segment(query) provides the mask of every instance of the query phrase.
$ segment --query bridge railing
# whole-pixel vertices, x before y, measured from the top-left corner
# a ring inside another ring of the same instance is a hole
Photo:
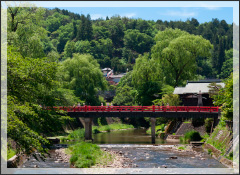
[[[218,112],[218,107],[198,106],[79,106],[75,107],[71,106],[67,107],[63,106],[58,106],[60,107],[53,107],[53,109],[57,109],[62,110],[69,112],[211,112]],[[48,107],[46,108],[49,110],[52,108]]]

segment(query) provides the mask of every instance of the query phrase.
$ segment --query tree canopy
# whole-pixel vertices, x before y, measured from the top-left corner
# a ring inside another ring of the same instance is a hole
[[[211,51],[210,53],[212,47],[211,43],[207,40],[200,36],[192,35],[186,32],[182,31],[178,29],[167,29],[163,31],[159,31],[155,38],[156,43],[152,49],[152,56],[155,60],[159,62],[164,73],[165,81],[169,84],[175,87],[181,85],[185,79],[186,80],[193,79],[196,74],[197,64],[196,58],[199,56],[204,57],[211,57]]]
[[[85,54],[73,54],[73,57],[67,59],[61,63],[60,64],[58,72],[60,80],[62,81],[64,87],[75,91],[75,95],[85,102],[89,105],[100,105],[99,98],[98,100],[97,94],[98,90],[104,90],[106,87],[106,81],[104,78],[97,62],[91,55]]]

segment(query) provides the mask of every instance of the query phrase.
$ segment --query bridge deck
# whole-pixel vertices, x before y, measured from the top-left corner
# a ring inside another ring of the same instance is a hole
[[[67,107],[60,106],[58,107],[53,107],[56,111],[57,109],[71,112],[205,112],[203,113],[210,112],[208,113],[216,112],[217,114],[219,107],[198,106],[156,106],[152,105],[154,106],[109,106],[87,106],[71,107],[73,106]]]
[[[217,107],[195,106],[108,106],[110,107],[104,106],[92,106],[70,107],[65,107],[59,106],[61,107],[53,107],[53,109],[58,110],[62,110],[67,111],[69,116],[76,117],[189,117],[193,118],[198,117],[203,117],[207,118],[212,117],[216,117],[218,114],[219,108]],[[48,108],[46,109],[50,109],[52,108]]]

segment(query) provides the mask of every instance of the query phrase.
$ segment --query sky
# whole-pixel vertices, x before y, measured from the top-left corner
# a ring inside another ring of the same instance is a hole
[[[110,17],[114,15],[126,16],[130,18],[141,18],[145,20],[153,20],[155,21],[159,19],[164,20],[170,21],[170,20],[174,21],[178,20],[185,21],[188,19],[195,18],[201,23],[208,22],[214,18],[218,18],[220,20],[225,20],[229,25],[233,22],[239,26],[239,1],[28,1],[28,3],[32,3],[39,7],[48,7],[53,8],[57,7],[61,9],[65,9],[71,12],[82,14],[86,15],[89,14],[93,20],[99,18],[104,18],[105,20],[106,16]],[[27,1],[13,1],[17,4],[19,3],[23,4]]]
[[[165,20],[170,21],[170,20],[174,21],[178,20],[185,21],[188,19],[195,18],[201,23],[208,22],[212,20],[212,18],[218,18],[221,22],[221,20],[225,20],[228,24],[232,24],[233,20],[233,7],[204,8],[206,7],[58,7],[61,9],[65,9],[72,12],[86,15],[90,13],[91,19],[106,18],[106,16],[110,17],[116,15],[125,16],[131,18],[140,18],[146,20],[153,20],[155,21],[159,19],[165,21]]]

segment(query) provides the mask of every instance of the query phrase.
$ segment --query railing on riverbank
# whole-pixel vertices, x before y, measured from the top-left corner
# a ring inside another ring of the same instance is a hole
[[[108,106],[90,106],[84,105],[86,106],[82,106],[72,107],[74,106],[64,107],[66,106],[53,107],[53,109],[57,110],[63,110],[69,112],[203,112],[207,113],[205,112],[213,113],[211,112],[217,113],[219,109],[219,107],[199,106],[153,106]],[[48,110],[52,109],[51,107],[47,107]]]

